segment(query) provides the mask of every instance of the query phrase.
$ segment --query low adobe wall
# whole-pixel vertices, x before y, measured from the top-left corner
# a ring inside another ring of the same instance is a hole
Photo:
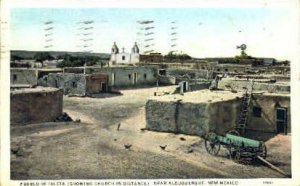
[[[253,91],[260,91],[272,93],[289,93],[290,91],[290,85],[288,82],[284,83],[269,83],[265,81],[254,81],[253,86]],[[242,80],[226,79],[222,79],[218,84],[218,88],[223,89],[228,89],[229,86],[236,90],[243,90],[243,87],[248,87],[246,88],[251,89],[252,82],[249,80]]]
[[[34,123],[49,122],[53,121],[62,114],[63,98],[63,92],[61,89],[51,88],[33,88],[31,89],[21,89],[12,91],[10,95],[11,98],[10,103],[10,117],[11,125],[22,125]]]
[[[218,98],[214,100],[205,100],[201,102],[189,100],[185,100],[179,101],[181,99],[177,97],[179,96],[169,95],[167,101],[160,98],[151,98],[147,101],[145,109],[146,109],[146,128],[153,131],[170,132],[192,135],[204,136],[208,132],[213,131],[222,134],[230,130],[235,128],[236,122],[238,118],[239,110],[240,99],[233,97],[223,100],[223,98]],[[201,93],[204,95],[209,92],[205,91]]]

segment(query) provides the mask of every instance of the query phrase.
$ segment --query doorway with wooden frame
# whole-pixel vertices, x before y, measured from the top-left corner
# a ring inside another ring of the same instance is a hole
[[[276,107],[276,125],[277,133],[280,133],[287,134],[287,108],[282,107],[278,107],[277,109]]]

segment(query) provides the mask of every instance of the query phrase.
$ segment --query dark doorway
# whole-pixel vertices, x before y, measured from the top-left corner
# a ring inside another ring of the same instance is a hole
[[[137,73],[134,73],[134,75],[133,84],[136,85],[137,83]]]
[[[13,74],[13,81],[16,81],[17,79],[17,75],[15,74]]]
[[[276,108],[276,119],[277,129],[277,133],[282,133],[287,134],[287,109],[285,108]]]
[[[101,92],[107,92],[107,84],[105,83],[101,83]]]
[[[188,88],[187,90],[187,82],[185,80],[183,83],[183,92],[187,92]]]

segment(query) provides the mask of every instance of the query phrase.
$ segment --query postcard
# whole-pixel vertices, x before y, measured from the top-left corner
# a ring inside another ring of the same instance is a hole
[[[292,1],[209,1],[144,1],[140,2],[126,1],[52,1],[7,1],[1,2],[1,162],[1,185],[37,186],[80,185],[88,186],[101,185],[299,185],[299,113],[299,48],[299,1]]]

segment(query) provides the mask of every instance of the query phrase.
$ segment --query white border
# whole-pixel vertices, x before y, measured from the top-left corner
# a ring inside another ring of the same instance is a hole
[[[223,7],[250,8],[261,7],[265,3],[271,2],[268,0],[226,0],[226,4],[223,0],[153,0],[144,1],[122,0],[113,0],[91,0],[87,1],[79,0],[21,0],[2,0],[0,5],[1,11],[1,52],[0,75],[0,104],[1,148],[1,164],[1,185],[5,186],[12,185],[19,185],[20,181],[10,181],[10,148],[9,141],[10,137],[9,132],[9,84],[10,80],[9,71],[9,31],[6,29],[9,28],[9,12],[10,8],[40,8],[44,7],[63,8],[96,8],[104,7],[111,8],[164,8],[168,7],[172,8],[195,7]],[[293,50],[293,58],[291,66],[291,107],[292,111],[291,115],[292,129],[292,179],[229,179],[229,181],[237,180],[239,185],[263,185],[264,181],[272,181],[271,185],[300,185],[300,169],[299,171],[300,162],[299,158],[300,152],[299,146],[300,138],[300,121],[299,117],[300,103],[300,62],[299,58],[300,52],[300,34],[299,30],[300,18],[300,5],[299,0],[289,0],[291,6],[291,10],[295,16],[294,24],[296,29],[291,30],[291,34],[295,35],[295,43],[291,43],[291,50]],[[281,7],[283,2],[286,2],[287,0],[272,0],[272,6],[277,7]],[[152,185],[156,180],[146,180]],[[217,179],[203,179],[208,186],[207,180],[219,180]],[[92,181],[90,180],[76,180],[76,182],[83,181]],[[60,182],[58,181],[48,180],[48,182]],[[125,181],[123,180],[112,180],[115,181]],[[64,180],[67,182],[73,180]],[[175,180],[166,180],[170,182]],[[108,180],[102,180],[103,182]],[[220,179],[224,181],[225,179]]]

